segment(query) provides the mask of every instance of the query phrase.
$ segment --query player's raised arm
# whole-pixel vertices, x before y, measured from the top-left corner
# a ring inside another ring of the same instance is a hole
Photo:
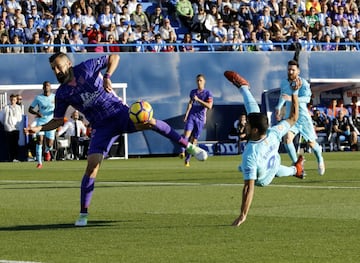
[[[111,54],[108,59],[108,63],[106,71],[104,75],[103,84],[104,88],[106,91],[107,92],[112,92],[112,83],[110,78],[115,71],[118,66],[120,60],[120,56],[116,54]]]
[[[298,94],[298,90],[295,90],[293,94],[292,93],[292,98],[291,111],[288,119],[286,120],[291,126],[295,124],[298,119],[299,115],[299,109]]]

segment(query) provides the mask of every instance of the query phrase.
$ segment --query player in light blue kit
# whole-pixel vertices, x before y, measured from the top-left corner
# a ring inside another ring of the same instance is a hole
[[[212,94],[209,90],[205,89],[205,84],[206,82],[204,74],[199,74],[196,76],[197,88],[190,91],[190,99],[188,103],[184,119],[185,124],[184,131],[184,137],[193,144],[196,145],[203,129],[206,123],[206,116],[207,110],[212,108],[213,104],[213,98]],[[186,154],[185,161],[185,166],[190,166],[190,162],[191,154]],[[182,152],[179,154],[182,159],[185,155],[185,148],[182,148]]]
[[[46,81],[43,84],[43,94],[37,95],[34,100],[29,107],[28,111],[36,116],[35,123],[36,126],[42,125],[48,122],[53,118],[53,114],[55,106],[55,95],[51,91],[51,86],[50,82]],[[38,163],[36,168],[42,168],[42,157],[44,138],[45,136],[45,144],[44,157],[45,161],[51,161],[51,156],[50,152],[53,146],[54,141],[55,137],[55,130],[50,130],[48,131],[41,131],[37,133],[36,158]]]
[[[276,107],[276,116],[277,120],[281,120],[281,109],[285,103],[286,109],[286,114],[285,118],[287,118],[290,112],[291,104],[291,95],[293,90],[293,86],[298,80],[301,84],[298,92],[299,102],[299,118],[296,123],[285,136],[285,147],[293,163],[295,163],[297,159],[297,153],[293,141],[294,138],[299,132],[312,149],[316,157],[318,164],[318,171],[319,175],[323,175],[325,172],[325,166],[321,146],[316,142],[317,136],[313,126],[312,119],[308,111],[307,105],[310,101],[312,95],[309,83],[304,79],[299,76],[300,71],[298,62],[295,60],[290,60],[288,63],[288,78],[281,81],[280,89],[281,88],[279,101]]]
[[[75,223],[76,226],[86,226],[88,219],[88,208],[90,204],[95,184],[95,180],[103,158],[108,152],[114,141],[123,133],[131,133],[142,130],[151,129],[157,132],[182,146],[199,160],[203,161],[207,159],[207,152],[202,149],[191,144],[166,123],[163,121],[152,118],[149,122],[137,124],[134,124],[129,117],[129,107],[112,91],[112,83],[110,78],[117,68],[120,59],[119,55],[115,54],[87,60],[75,66],[74,67],[68,56],[63,53],[56,53],[49,58],[52,69],[61,85],[59,87],[56,93],[55,102],[54,118],[44,125],[34,127],[26,128],[25,132],[30,133],[51,130],[63,125],[65,113],[67,109],[70,105],[85,115],[86,119],[90,122],[92,129],[90,144],[88,151],[87,166],[81,183],[80,204],[80,215],[78,219]],[[100,72],[105,69],[106,70],[104,75]]]
[[[244,184],[240,214],[233,223],[232,226],[239,226],[245,221],[252,202],[255,186],[266,186],[270,184],[275,177],[294,176],[303,179],[304,174],[303,165],[303,159],[300,155],[295,165],[290,167],[281,165],[281,159],[278,150],[282,138],[287,132],[293,124],[297,121],[299,112],[297,90],[299,86],[294,87],[292,95],[292,106],[289,118],[270,128],[269,127],[267,115],[261,113],[258,105],[249,88],[249,83],[245,79],[235,72],[231,71],[225,71],[224,76],[238,88],[244,99],[244,103],[247,114],[247,118],[246,131],[249,139],[242,156],[242,163],[239,167],[239,171],[243,172]]]

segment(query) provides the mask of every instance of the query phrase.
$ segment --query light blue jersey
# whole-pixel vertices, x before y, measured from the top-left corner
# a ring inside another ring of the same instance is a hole
[[[36,126],[42,125],[48,122],[52,119],[53,119],[53,114],[55,106],[55,95],[51,93],[48,97],[42,94],[41,95],[37,95],[31,105],[29,105],[35,109],[38,108],[38,110],[42,116],[41,118],[36,118]]]
[[[301,78],[302,85],[298,91],[299,111],[299,116],[298,120],[292,128],[290,129],[295,135],[299,133],[303,136],[306,141],[315,141],[317,137],[314,129],[311,117],[308,111],[307,104],[310,102],[312,94],[309,83],[305,79]],[[282,95],[285,94],[289,96],[293,93],[293,89],[290,85],[290,83],[287,79],[283,79],[280,85],[280,98],[276,109],[280,110],[285,103],[286,110],[286,114],[285,119],[289,117],[291,111],[291,107],[292,101],[285,101]]]
[[[268,129],[266,137],[264,139],[257,141],[249,141],[246,146],[245,150],[243,154],[242,163],[239,168],[240,168],[243,174],[244,180],[255,180],[255,185],[262,186],[269,185],[275,176],[277,175],[280,168],[281,160],[279,152],[278,153],[279,146],[283,136],[289,131],[290,125],[287,121],[283,120],[278,124]]]

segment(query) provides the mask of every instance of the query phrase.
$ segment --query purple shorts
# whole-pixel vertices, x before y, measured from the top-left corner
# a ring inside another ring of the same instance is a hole
[[[92,127],[91,138],[89,147],[88,151],[88,155],[98,153],[102,154],[106,156],[110,149],[112,145],[122,133],[133,133],[137,131],[133,123],[130,119],[127,110],[124,110],[109,118],[93,125]]]
[[[192,136],[196,139],[198,139],[200,136],[204,127],[204,122],[200,120],[192,115],[193,116],[189,116],[189,117],[185,124],[185,131],[192,131]]]

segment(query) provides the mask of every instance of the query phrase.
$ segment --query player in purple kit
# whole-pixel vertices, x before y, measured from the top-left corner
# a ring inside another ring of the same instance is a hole
[[[207,152],[191,144],[166,123],[164,121],[153,119],[146,123],[135,124],[130,120],[128,111],[129,107],[112,91],[112,83],[110,77],[115,71],[119,63],[120,57],[115,54],[87,60],[77,65],[73,66],[72,62],[66,54],[61,52],[53,55],[48,59],[60,85],[55,96],[55,103],[54,118],[44,125],[26,128],[24,132],[32,134],[43,131],[55,129],[64,124],[64,118],[67,108],[70,106],[83,113],[92,126],[91,140],[88,151],[87,166],[81,184],[80,207],[80,215],[78,219],[75,223],[76,226],[86,226],[88,218],[88,210],[94,189],[95,179],[104,156],[109,150],[112,144],[118,137],[121,133],[131,133],[147,129],[151,129],[159,133],[186,148],[187,152],[194,155],[199,160],[203,161],[207,159]],[[106,69],[106,73],[102,75],[101,71]]]
[[[197,88],[190,91],[190,99],[188,103],[184,119],[185,125],[184,131],[184,135],[185,139],[196,145],[204,126],[206,122],[206,115],[207,109],[211,109],[213,105],[213,97],[210,91],[205,89],[205,84],[206,82],[204,74],[198,74],[196,78]],[[191,154],[187,153],[185,160],[185,166],[190,166],[190,162]],[[182,152],[180,154],[181,158],[185,157],[185,148],[182,148]]]

